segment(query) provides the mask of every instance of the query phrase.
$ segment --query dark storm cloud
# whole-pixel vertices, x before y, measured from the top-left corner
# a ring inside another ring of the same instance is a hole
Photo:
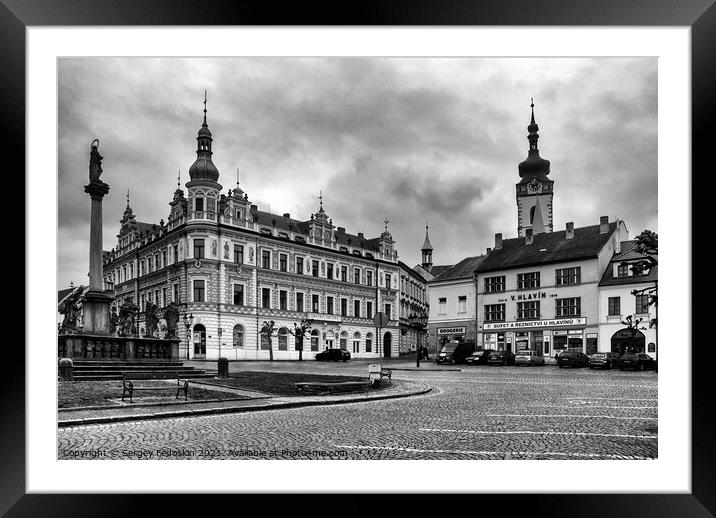
[[[104,202],[104,248],[114,247],[128,188],[137,220],[154,223],[166,218],[179,171],[183,185],[195,156],[196,133],[202,122],[204,89],[208,90],[207,119],[214,138],[214,157],[224,189],[233,188],[240,167],[242,187],[259,207],[307,220],[317,208],[319,189],[324,195],[324,206],[336,225],[372,237],[382,232],[386,216],[403,262],[417,264],[428,219],[436,264],[454,263],[491,245],[495,231],[510,237],[516,233],[515,183],[519,180],[516,165],[526,157],[530,97],[534,97],[542,155],[552,161],[552,177],[555,181],[555,228],[573,220],[577,226],[592,224],[603,214],[625,218],[633,234],[644,228],[656,228],[656,59],[548,59],[242,58],[193,59],[81,58],[60,60],[58,98],[59,284],[86,282],[89,199],[81,190],[87,178],[89,142],[100,137],[105,179],[112,187]]]

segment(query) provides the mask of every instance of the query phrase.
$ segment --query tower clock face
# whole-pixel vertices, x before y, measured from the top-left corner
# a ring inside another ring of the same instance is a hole
[[[540,190],[542,186],[541,182],[536,179],[532,179],[528,184],[529,189],[534,192],[535,192]]]

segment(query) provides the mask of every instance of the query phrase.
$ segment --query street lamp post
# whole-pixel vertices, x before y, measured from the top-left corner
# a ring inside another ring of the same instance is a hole
[[[187,317],[186,313],[183,318],[183,321],[186,329],[187,339],[187,355],[186,359],[189,360],[190,336],[190,335],[189,331],[193,323],[194,318],[192,314],[191,314]]]

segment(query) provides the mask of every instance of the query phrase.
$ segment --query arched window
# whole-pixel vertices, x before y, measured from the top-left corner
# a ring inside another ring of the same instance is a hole
[[[310,340],[311,338],[311,351],[318,351],[319,349],[319,331],[315,329],[311,332]]]
[[[353,336],[352,347],[352,352],[355,353],[359,353],[360,351],[360,344],[361,336],[359,332],[355,332]]]
[[[374,335],[370,332],[366,334],[365,347],[365,351],[368,352],[372,352],[373,336]]]
[[[278,334],[278,350],[283,351],[288,351],[288,331],[285,327],[279,329]]]
[[[271,345],[269,333],[267,331],[266,327],[261,328],[260,336],[261,350],[269,350],[271,349]]]
[[[244,348],[244,327],[240,324],[236,324],[233,329],[233,343],[234,347],[240,348]]]
[[[342,331],[340,335],[340,349],[343,350],[347,350],[348,333],[346,331]]]

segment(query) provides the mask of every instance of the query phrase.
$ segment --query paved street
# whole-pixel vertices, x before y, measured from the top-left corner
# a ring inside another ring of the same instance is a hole
[[[560,369],[556,367],[462,367],[462,371],[394,371],[394,380],[420,381],[435,388],[425,396],[333,406],[314,407],[64,428],[58,430],[58,458],[200,458],[393,459],[648,459],[657,457],[657,374],[650,372],[591,371],[587,369]],[[367,373],[367,362],[352,361],[347,363],[291,362],[231,363],[231,370],[239,369],[333,373],[351,375]],[[422,365],[434,369],[441,368],[430,363]]]

